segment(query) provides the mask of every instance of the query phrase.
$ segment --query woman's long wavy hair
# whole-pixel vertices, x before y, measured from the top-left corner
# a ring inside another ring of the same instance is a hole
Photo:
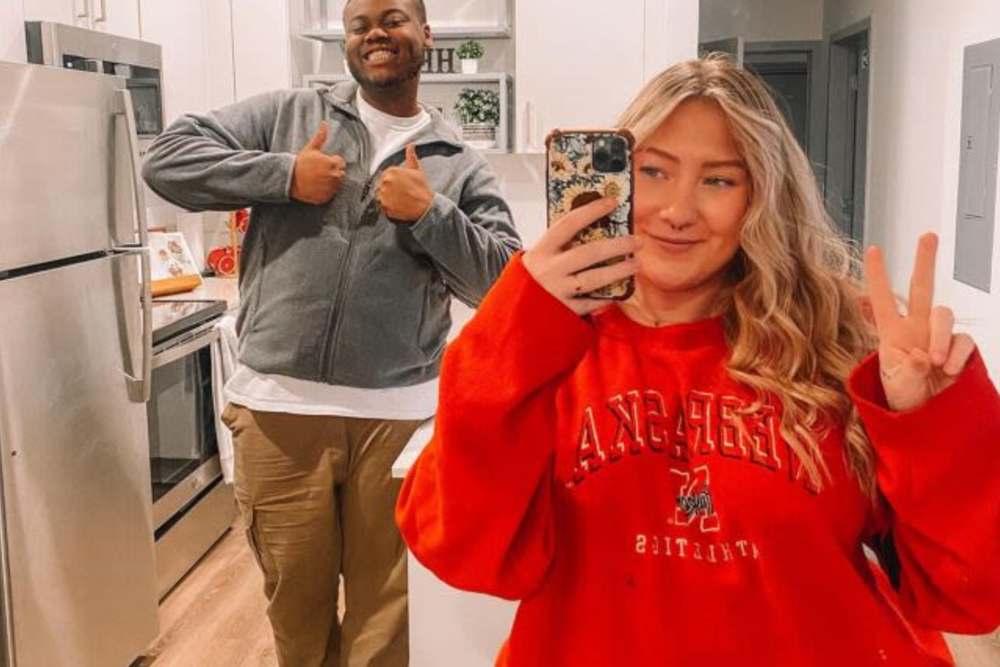
[[[755,390],[759,402],[775,395],[782,404],[780,431],[818,490],[831,475],[819,444],[835,423],[844,426],[846,464],[867,494],[875,498],[874,465],[872,447],[844,387],[849,374],[858,361],[878,344],[863,304],[857,248],[837,232],[826,211],[810,164],[764,83],[751,73],[735,66],[729,58],[717,53],[703,59],[677,63],[650,81],[623,113],[618,124],[632,132],[640,146],[684,99],[699,98],[715,101],[727,117],[731,133],[750,174],[752,195],[741,231],[740,249],[727,270],[727,286],[719,303],[731,352],[728,369],[732,377]]]

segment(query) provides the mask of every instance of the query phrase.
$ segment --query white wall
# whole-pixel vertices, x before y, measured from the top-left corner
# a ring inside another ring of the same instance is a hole
[[[645,51],[644,64],[644,80],[648,80],[670,65],[680,61],[696,57],[699,29],[700,13],[698,0],[662,0],[658,2],[647,2],[644,32]]]
[[[963,49],[967,45],[1000,37],[1000,4],[994,0],[966,0],[944,3],[934,0],[849,0],[826,0],[825,30],[829,34],[870,15],[872,50],[866,243],[881,245],[886,251],[889,270],[898,293],[906,293],[917,238],[923,231],[935,231],[941,236],[936,284],[938,301],[954,308],[961,327],[973,335],[979,344],[994,379],[1000,381],[1000,233],[995,236],[992,289],[988,294],[953,280],[959,159]]]
[[[822,38],[824,0],[701,0],[699,41],[708,41],[742,36],[746,41],[796,40],[817,40]]]
[[[0,61],[18,62],[22,63],[26,62],[26,53],[23,6],[20,0],[0,0]]]

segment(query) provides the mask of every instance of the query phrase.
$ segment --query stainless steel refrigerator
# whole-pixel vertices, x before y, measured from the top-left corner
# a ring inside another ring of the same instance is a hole
[[[151,371],[151,329],[148,256],[134,116],[124,78],[32,65],[0,63],[0,483],[2,487],[0,558],[3,646],[0,664],[15,667],[126,667],[157,635],[157,614],[146,409]]]

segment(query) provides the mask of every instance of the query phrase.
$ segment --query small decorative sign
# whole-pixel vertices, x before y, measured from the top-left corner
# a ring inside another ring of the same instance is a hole
[[[454,48],[430,48],[425,50],[425,60],[422,72],[427,73],[455,73],[456,58]]]

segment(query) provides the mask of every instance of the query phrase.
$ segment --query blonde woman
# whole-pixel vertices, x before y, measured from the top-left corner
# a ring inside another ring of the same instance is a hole
[[[953,333],[951,311],[932,305],[936,237],[920,238],[906,307],[898,312],[878,249],[865,254],[866,287],[856,283],[851,247],[830,226],[805,155],[760,81],[721,58],[677,64],[648,84],[620,121],[637,136],[635,210],[636,236],[565,250],[574,233],[613,210],[614,202],[596,201],[559,220],[530,251],[515,259],[444,358],[437,432],[404,483],[396,516],[413,554],[448,584],[521,601],[512,631],[496,662],[510,667],[716,665],[924,666],[952,664],[938,630],[978,634],[1000,625],[1000,400],[970,337]],[[637,287],[632,301],[613,306],[580,296],[634,273]],[[894,543],[894,586],[862,547]],[[635,256],[604,268],[590,268],[604,259]]]

